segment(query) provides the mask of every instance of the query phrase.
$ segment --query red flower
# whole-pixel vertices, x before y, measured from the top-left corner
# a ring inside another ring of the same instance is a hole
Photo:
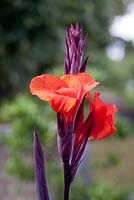
[[[117,130],[115,126],[114,125],[114,116],[115,114],[118,110],[114,104],[106,104],[99,98],[100,94],[99,92],[95,92],[94,97],[94,103],[92,103],[92,100],[89,94],[85,95],[88,100],[90,107],[90,111],[88,116],[85,122],[84,123],[82,117],[80,122],[79,127],[76,132],[77,134],[75,142],[77,144],[87,135],[89,140],[92,139],[103,139],[109,136],[115,132]]]
[[[77,22],[75,27],[72,26],[66,30],[66,50],[64,62],[64,76],[60,77],[60,78],[52,75],[46,74],[39,76],[33,78],[30,84],[30,90],[33,95],[37,95],[40,99],[45,101],[49,101],[52,108],[57,114],[57,124],[58,128],[57,141],[59,152],[63,162],[64,172],[64,199],[68,199],[69,193],[69,188],[71,183],[74,179],[76,173],[81,162],[84,151],[88,140],[93,139],[103,139],[109,136],[115,132],[116,128],[114,125],[114,116],[117,109],[114,104],[106,104],[99,98],[100,94],[98,91],[94,95],[94,102],[90,96],[90,90],[100,84],[94,80],[91,76],[85,73],[85,71],[87,64],[88,56],[82,64],[83,51],[86,44],[87,36],[83,39],[82,30],[79,26]],[[84,102],[85,98],[87,99],[89,104],[90,110],[88,116],[86,120],[84,118]]]
[[[67,32],[66,47],[66,55],[65,59],[64,66],[65,75],[60,78],[53,75],[46,74],[39,76],[33,78],[30,85],[30,90],[33,95],[37,95],[40,99],[45,101],[49,101],[52,108],[57,114],[57,118],[58,132],[57,136],[58,138],[58,142],[59,152],[64,164],[64,171],[66,175],[67,182],[71,183],[74,178],[80,163],[88,140],[93,139],[103,139],[109,136],[115,132],[116,128],[114,125],[114,115],[117,110],[116,106],[113,104],[106,104],[99,98],[100,94],[98,91],[94,95],[94,103],[90,96],[90,90],[100,84],[94,80],[91,76],[84,72],[87,64],[87,58],[81,66],[82,53],[86,42],[82,37],[81,31],[77,23],[75,28],[71,27]],[[89,104],[90,110],[88,116],[86,120],[84,120],[84,99],[87,98]]]
[[[59,141],[60,149],[60,153],[64,163],[69,162],[72,170],[72,181],[77,170],[83,154],[86,144],[89,139],[103,139],[114,133],[116,129],[114,125],[114,115],[117,110],[116,106],[112,104],[105,104],[99,97],[100,93],[96,92],[94,96],[94,103],[93,103],[89,93],[91,89],[100,84],[94,80],[91,76],[85,73],[79,73],[74,75],[68,74],[61,77],[60,78],[52,75],[47,74],[36,77],[32,79],[30,86],[31,93],[38,96],[41,99],[45,101],[49,101],[53,110],[60,114],[59,120],[60,127],[58,127],[58,130],[60,142]],[[86,120],[84,122],[84,99],[87,98],[90,106],[90,111]],[[72,141],[74,136],[74,142]]]
[[[99,83],[94,80],[91,76],[85,73],[79,73],[74,75],[68,74],[63,76],[59,78],[55,76],[47,74],[42,75],[36,77],[32,79],[30,86],[31,94],[36,95],[41,99],[45,101],[50,101],[51,106],[55,112],[60,112],[67,115],[69,111],[78,105],[78,102],[80,102],[81,98],[94,87],[99,84]]]
[[[94,103],[93,103],[89,100],[90,101],[91,111],[89,112],[93,113],[93,123],[91,131],[89,137],[89,139],[103,139],[109,136],[115,132],[117,130],[115,126],[114,125],[114,116],[115,114],[118,110],[114,104],[104,104],[104,102],[99,98],[100,94],[99,92],[96,92],[94,96]]]
[[[100,100],[99,95],[100,97],[100,93],[95,93],[94,98],[94,103],[92,103],[92,101],[90,97],[88,92],[94,87],[98,85],[99,83],[94,80],[91,76],[85,73],[79,73],[75,75],[70,75],[70,74],[62,76],[63,77],[59,78],[55,76],[46,74],[44,75],[38,76],[32,79],[30,86],[31,93],[38,96],[41,99],[45,101],[50,101],[51,106],[55,112],[59,112],[64,116],[68,123],[68,120],[73,120],[74,116],[82,101],[85,95],[89,102],[90,106],[90,111],[89,115],[87,119],[84,123],[82,117],[78,125],[78,132],[80,132],[80,128],[85,131],[85,127],[88,127],[92,122],[92,128],[90,131],[89,135],[89,139],[102,139],[111,135],[114,131],[115,133],[116,129],[114,125],[114,115],[117,110],[116,106],[112,104],[107,104],[109,105],[104,104],[102,100]],[[78,134],[77,138],[81,138],[83,134],[82,132]],[[90,119],[92,114],[92,120]]]

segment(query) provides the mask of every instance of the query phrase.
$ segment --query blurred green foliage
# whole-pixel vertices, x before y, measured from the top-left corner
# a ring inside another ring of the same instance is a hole
[[[128,195],[129,196],[127,192],[125,191],[121,191],[115,187],[111,185],[107,182],[100,181],[102,182],[95,184],[90,187],[92,188],[89,188],[89,197],[92,197],[89,199],[94,200],[124,200],[128,199]]]
[[[120,155],[116,152],[116,153],[111,151],[109,152],[108,152],[104,160],[100,160],[99,162],[97,161],[93,163],[92,163],[91,167],[93,168],[91,169],[103,169],[119,165],[121,161],[121,159]]]
[[[52,159],[53,154],[52,153],[54,149],[55,145],[56,129],[56,122],[52,119],[55,118],[54,113],[51,112],[49,106],[47,106],[42,102],[33,97],[28,96],[20,94],[16,96],[16,97],[12,102],[8,101],[4,101],[3,105],[0,110],[1,114],[1,122],[6,123],[10,123],[11,127],[11,133],[7,134],[5,133],[3,137],[4,142],[6,143],[9,150],[10,154],[6,169],[12,174],[15,174],[23,179],[33,177],[33,169],[31,172],[31,168],[33,168],[33,163],[29,162],[33,160],[32,156],[33,142],[33,130],[35,126],[38,131],[41,140],[47,149],[49,159]]]
[[[126,118],[118,115],[117,117],[116,115],[115,121],[117,129],[116,133],[113,135],[113,138],[117,138],[122,139],[129,137],[131,135],[133,135],[134,137],[133,127],[132,129],[133,124],[131,124],[129,120]]]
[[[10,156],[12,157],[8,159],[5,167],[5,170],[8,174],[13,175],[16,177],[21,179],[22,180],[33,180],[34,176],[34,164],[32,160],[32,159],[27,160],[32,162],[27,162],[26,157],[26,155],[22,157],[22,154],[18,154],[14,152],[12,152],[12,153]]]
[[[18,151],[19,149],[20,151],[27,150],[31,150],[33,145],[33,139],[32,130],[36,127],[42,140],[47,144],[47,138],[48,140],[51,136],[51,132],[48,136],[48,128],[50,132],[50,130],[52,126],[56,127],[56,125],[52,118],[54,118],[53,117],[48,106],[44,106],[46,105],[42,102],[37,100],[36,98],[20,94],[21,95],[17,95],[15,99],[11,102],[12,101],[4,101],[3,105],[1,109],[1,120],[4,122],[10,122],[11,126],[11,130],[13,134],[10,134],[6,136],[6,141],[9,145],[13,146],[14,150]],[[52,121],[48,124],[49,119],[50,120]]]
[[[125,4],[123,0],[100,0],[102,1],[92,0],[66,1],[59,0],[45,1],[39,0],[0,0],[0,6],[1,10],[0,15],[0,92],[1,96],[5,95],[12,92],[18,92],[18,89],[25,89],[31,77],[36,74],[40,74],[47,69],[59,63],[63,63],[65,32],[65,27],[77,21],[83,26],[83,30],[89,34],[90,40],[89,48],[96,49],[103,49],[110,40],[110,37],[108,29],[110,23],[115,14],[123,13],[125,9]]]

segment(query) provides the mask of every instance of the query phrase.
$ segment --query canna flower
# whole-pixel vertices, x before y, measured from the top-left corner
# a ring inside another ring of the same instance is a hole
[[[86,144],[89,139],[103,139],[114,133],[116,129],[114,125],[114,115],[117,110],[116,106],[112,104],[105,105],[99,97],[100,93],[95,93],[94,98],[94,104],[89,94],[91,89],[99,84],[99,83],[94,80],[91,76],[85,73],[77,73],[79,74],[72,75],[68,74],[63,76],[59,78],[55,76],[46,74],[44,75],[38,76],[32,79],[30,86],[31,93],[38,96],[41,99],[45,101],[49,101],[53,110],[58,113],[59,113],[63,121],[63,125],[61,133],[59,135],[61,138],[62,143],[60,148],[60,153],[64,163],[69,163],[71,171],[71,175],[70,180],[72,181],[76,173],[82,157]],[[88,117],[84,122],[84,102],[85,95],[88,100],[90,107],[90,111]],[[74,137],[74,145],[72,142]]]
[[[31,94],[36,95],[41,99],[45,101],[49,101],[51,106],[53,110],[59,114],[63,121],[63,125],[62,130],[58,132],[60,137],[64,143],[59,149],[63,162],[69,162],[70,157],[71,153],[72,143],[72,139],[75,126],[76,117],[85,95],[94,87],[98,85],[99,83],[94,80],[91,76],[85,73],[77,73],[79,74],[72,75],[68,74],[63,76],[59,78],[55,76],[47,74],[42,75],[36,77],[32,79],[30,86]],[[64,136],[68,138],[63,140]],[[71,144],[69,146],[69,142],[70,140]],[[62,125],[61,126],[59,122],[60,129]]]
[[[64,112],[65,114],[66,119],[70,112],[74,107],[76,110],[79,105],[77,104],[81,103],[81,101],[87,92],[89,92],[91,89],[99,84],[99,82],[97,82],[89,75],[85,73],[77,73],[79,74],[71,75],[72,74],[65,75],[61,77],[60,78],[52,75],[46,74],[39,76],[36,77],[32,79],[30,86],[31,93],[38,96],[41,100],[48,101],[50,102],[52,109],[56,112],[61,112],[64,116]]]
[[[87,40],[87,35],[83,40],[82,32],[82,28],[79,27],[78,22],[74,28],[71,24],[71,27],[67,29],[66,36],[66,50],[64,64],[64,75],[60,77],[48,74],[43,74],[43,75],[34,77],[31,81],[30,85],[30,89],[31,93],[39,98],[44,101],[48,101],[53,109],[57,114],[57,126],[58,131],[57,136],[57,141],[59,153],[61,158],[62,158],[64,171],[64,200],[68,200],[69,196],[69,189],[70,185],[74,179],[77,171],[82,160],[83,154],[88,140],[95,139],[103,139],[111,135],[116,131],[116,127],[114,125],[114,116],[117,111],[116,105],[112,104],[105,104],[100,98],[100,92],[95,92],[93,101],[90,95],[90,91],[100,83],[95,81],[90,74],[85,73],[88,58],[88,56],[82,64],[83,53],[85,45]],[[88,115],[86,119],[84,119],[84,102],[86,98],[90,107]]]
[[[105,104],[99,97],[100,93],[96,92],[94,96],[94,103],[93,103],[89,93],[92,88],[96,87],[99,83],[94,80],[91,76],[85,73],[79,73],[74,75],[68,74],[63,76],[59,78],[52,75],[46,74],[33,78],[30,85],[30,89],[32,94],[37,96],[41,99],[45,101],[49,101],[52,108],[56,113],[60,113],[60,118],[62,118],[63,123],[62,127],[62,131],[59,132],[59,135],[62,139],[64,144],[61,145],[60,153],[64,163],[69,163],[72,170],[71,181],[72,181],[75,175],[81,160],[87,141],[91,139],[103,139],[109,136],[114,133],[116,129],[114,125],[114,115],[117,110],[116,106],[112,104]],[[84,100],[86,97],[89,103],[90,109],[87,119],[84,122]],[[74,143],[71,142],[74,140]]]

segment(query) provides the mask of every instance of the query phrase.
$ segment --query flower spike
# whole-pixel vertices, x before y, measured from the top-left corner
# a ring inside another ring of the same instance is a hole
[[[82,28],[80,28],[78,22],[76,22],[75,28],[72,24],[69,28],[66,29],[66,42],[65,49],[66,51],[64,63],[64,74],[75,74],[81,72],[85,72],[86,67],[88,58],[86,58],[82,66],[81,65],[83,54],[84,48],[86,44],[87,40],[87,34],[83,40],[82,32]]]
[[[105,104],[100,98],[100,92],[95,92],[93,102],[89,92],[100,83],[96,82],[89,74],[85,73],[86,68],[89,56],[87,56],[83,63],[82,61],[83,53],[87,40],[88,35],[86,35],[84,39],[82,35],[83,30],[82,29],[77,22],[75,26],[71,25],[70,27],[66,29],[65,59],[64,60],[64,76],[60,77],[57,77],[53,75],[46,74],[39,76],[33,78],[30,84],[30,89],[32,94],[38,96],[42,100],[49,101],[52,108],[57,114],[57,141],[59,153],[63,163],[64,177],[64,200],[69,200],[69,192],[70,186],[74,179],[78,170],[80,164],[82,160],[83,156],[88,140],[95,139],[101,140],[111,135],[116,131],[116,127],[114,125],[114,115],[118,110],[114,104]],[[39,200],[49,200],[47,185],[45,174],[45,166],[43,152],[39,141],[38,136],[35,129],[35,145],[34,149],[35,165],[35,175],[37,183],[37,187],[39,196]],[[84,102],[86,98],[90,107],[88,115],[86,119],[84,119]]]

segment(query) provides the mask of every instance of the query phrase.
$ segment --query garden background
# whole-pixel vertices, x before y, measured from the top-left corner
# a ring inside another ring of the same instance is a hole
[[[89,56],[89,62],[87,70],[96,80],[102,82],[98,90],[103,92],[102,98],[107,103],[115,103],[119,109],[116,119],[116,124],[118,131],[112,136],[104,141],[90,141],[86,150],[83,162],[75,182],[72,186],[70,200],[85,200],[90,198],[92,200],[134,200],[134,194],[134,123],[134,38],[124,36],[116,31],[121,32],[121,19],[134,11],[134,5],[131,0],[50,0],[1,0],[0,3],[0,200],[37,200],[33,172],[33,129],[36,127],[45,150],[45,156],[47,163],[47,173],[52,200],[62,200],[63,180],[61,164],[58,155],[56,144],[56,116],[47,103],[41,101],[30,94],[29,87],[29,83],[33,76],[48,73],[62,75],[63,70],[65,39],[65,31],[67,26],[74,24],[78,21],[83,28],[84,34],[88,33],[88,40],[84,57]],[[124,33],[128,31],[128,24],[131,28],[131,37],[134,32],[133,28],[134,22],[134,13],[133,16],[133,25],[130,21],[123,26]],[[116,23],[120,18],[120,23]]]

